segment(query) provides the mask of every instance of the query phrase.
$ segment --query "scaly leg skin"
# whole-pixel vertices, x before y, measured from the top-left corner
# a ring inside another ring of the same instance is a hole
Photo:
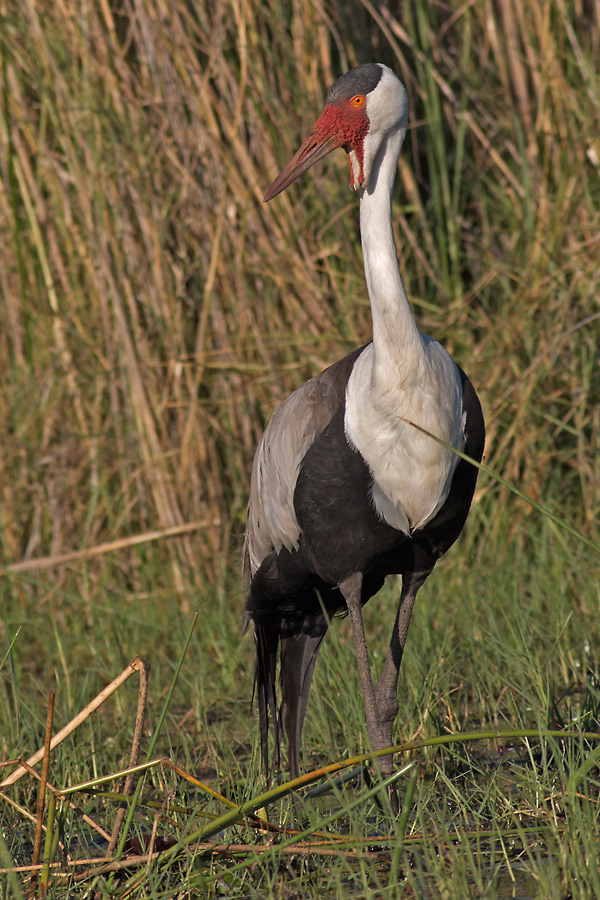
[[[382,736],[385,746],[391,746],[393,742],[393,728],[398,712],[398,684],[399,672],[413,608],[417,593],[426,576],[415,580],[403,580],[403,584],[395,622],[390,643],[379,679],[375,691],[375,700],[380,719]],[[382,774],[391,774],[392,762],[392,757],[383,757],[381,766]]]
[[[404,580],[392,636],[382,671],[375,690],[368,660],[367,647],[362,616],[361,599],[362,576],[358,573],[343,582],[339,586],[348,606],[365,707],[368,737],[374,750],[379,750],[393,745],[393,728],[398,712],[398,684],[399,672],[413,608],[417,593],[427,576]],[[390,755],[379,758],[380,773],[385,777],[391,776],[394,758]],[[396,786],[391,786],[389,792],[392,809],[396,816],[400,810]]]
[[[373,749],[379,750],[391,745],[386,736],[391,733],[391,728],[383,721],[379,711],[368,658],[367,646],[362,616],[361,599],[362,575],[357,573],[339,584],[339,588],[345,598],[350,616],[353,638],[364,702],[368,737]],[[395,786],[390,786],[389,795],[393,813],[397,815],[399,811],[398,795]],[[380,769],[384,776],[392,773],[392,756],[380,758]]]

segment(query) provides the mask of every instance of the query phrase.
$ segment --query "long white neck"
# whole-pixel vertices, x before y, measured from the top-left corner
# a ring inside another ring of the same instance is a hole
[[[346,394],[345,431],[347,439],[364,458],[373,476],[372,499],[378,515],[393,527],[407,534],[421,527],[437,513],[448,495],[457,457],[429,435],[435,435],[458,449],[462,448],[464,433],[461,383],[457,368],[445,350],[436,342],[420,333],[410,307],[399,271],[391,223],[391,196],[403,133],[395,132],[377,148],[370,170],[367,189],[363,189],[360,201],[360,220],[365,272],[372,313],[373,343],[357,359],[349,379]]]
[[[381,145],[373,161],[368,187],[361,192],[360,205],[360,229],[366,279],[372,314],[374,353],[374,377],[380,371],[385,371],[387,380],[399,364],[405,372],[417,373],[419,360],[424,351],[423,339],[413,315],[399,270],[391,220],[391,203],[399,153],[403,139],[403,132],[392,133]]]

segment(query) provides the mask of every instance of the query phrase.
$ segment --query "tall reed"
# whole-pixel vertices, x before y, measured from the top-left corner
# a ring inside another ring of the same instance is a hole
[[[198,521],[198,531],[164,544],[160,552],[182,591],[191,573],[216,581],[239,542],[252,456],[265,418],[278,400],[309,376],[371,335],[361,261],[356,205],[341,152],[272,204],[262,205],[263,190],[300,142],[320,108],[326,86],[346,68],[368,58],[387,62],[405,79],[411,100],[411,128],[402,159],[394,212],[400,261],[421,327],[444,342],[475,383],[488,413],[487,462],[536,499],[549,503],[591,533],[600,512],[600,419],[598,362],[600,257],[598,7],[560,0],[403,5],[401,15],[366,0],[327,3],[226,0],[189,4],[181,0],[83,4],[7,0],[1,21],[0,194],[0,430],[1,547],[5,563],[88,547],[148,530]],[[492,482],[481,479],[482,538],[495,539],[493,505],[515,503]],[[125,576],[135,582],[137,550],[121,555]],[[515,529],[527,509],[514,507]]]

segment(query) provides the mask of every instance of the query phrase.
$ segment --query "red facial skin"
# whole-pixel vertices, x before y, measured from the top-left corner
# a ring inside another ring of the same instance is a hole
[[[339,141],[339,146],[343,147],[348,155],[354,149],[359,165],[359,175],[358,182],[360,187],[364,182],[364,173],[363,169],[364,155],[363,141],[369,129],[369,121],[365,108],[364,101],[359,107],[354,103],[361,95],[342,103],[325,107],[311,133],[319,144],[334,133]],[[352,165],[350,165],[351,188],[355,189],[355,183]]]
[[[356,95],[351,98],[325,107],[307,138],[293,157],[279,174],[265,195],[264,200],[268,201],[285,189],[301,174],[316,162],[337,147],[343,147],[348,154],[354,150],[359,164],[359,186],[364,183],[363,163],[364,159],[363,141],[369,129],[369,121],[366,111],[366,98],[362,95]],[[355,188],[354,173],[350,165],[351,177],[351,188]]]

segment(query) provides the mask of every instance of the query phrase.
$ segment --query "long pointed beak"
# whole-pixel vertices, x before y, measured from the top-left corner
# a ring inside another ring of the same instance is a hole
[[[338,147],[343,145],[336,133],[330,133],[323,138],[317,137],[314,128],[298,150],[276,178],[266,193],[263,202],[267,202],[283,191],[304,172],[319,160]]]

